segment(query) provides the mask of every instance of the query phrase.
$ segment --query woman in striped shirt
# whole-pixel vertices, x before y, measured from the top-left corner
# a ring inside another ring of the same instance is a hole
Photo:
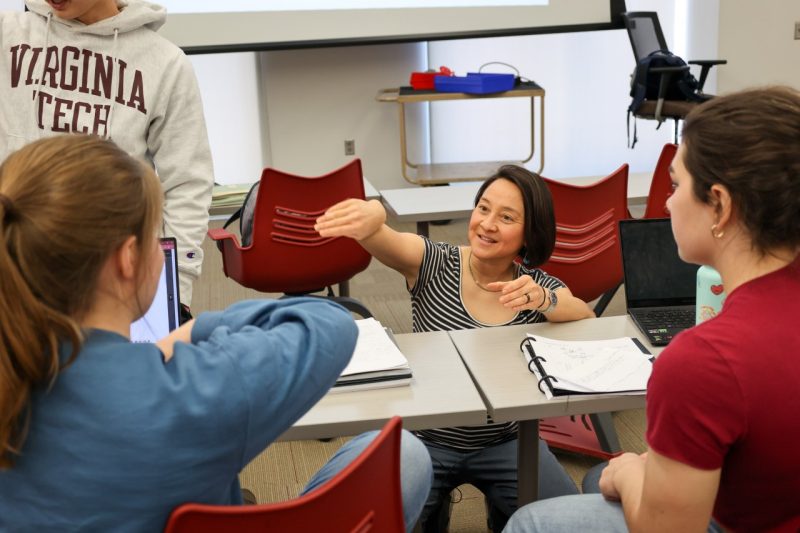
[[[553,321],[570,321],[594,316],[586,303],[574,296],[562,282],[537,268],[548,260],[555,244],[555,220],[551,194],[540,177],[519,166],[506,165],[485,181],[476,195],[475,207],[468,225],[468,246],[455,246],[445,243],[434,243],[416,234],[397,232],[385,224],[387,214],[379,201],[347,200],[331,207],[318,221],[316,228],[322,236],[343,236],[355,239],[378,260],[404,275],[412,298],[413,331],[441,331]],[[435,480],[421,520],[425,522],[453,489],[463,483],[471,483],[485,494],[490,504],[493,530],[499,531],[516,508],[517,488],[517,422],[493,423],[490,419],[486,425],[425,430],[417,433],[426,444],[433,460]],[[575,486],[544,443],[540,441],[540,494],[544,498],[576,493]]]

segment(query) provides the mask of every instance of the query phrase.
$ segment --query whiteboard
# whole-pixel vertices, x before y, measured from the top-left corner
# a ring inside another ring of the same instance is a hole
[[[202,53],[283,49],[422,41],[449,39],[623,28],[615,15],[625,10],[624,0],[229,0],[223,3],[216,0],[161,0],[168,11],[167,23],[159,32],[189,53]]]

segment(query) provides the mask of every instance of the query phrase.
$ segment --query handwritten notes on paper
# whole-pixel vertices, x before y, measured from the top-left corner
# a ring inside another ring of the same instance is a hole
[[[555,378],[546,380],[552,386],[550,392],[556,395],[560,393],[613,393],[640,392],[645,389],[652,369],[652,364],[647,353],[629,337],[592,341],[562,341],[529,334],[529,343],[540,365],[531,365],[531,369],[541,378],[548,376]],[[530,353],[526,353],[526,358],[531,359]]]

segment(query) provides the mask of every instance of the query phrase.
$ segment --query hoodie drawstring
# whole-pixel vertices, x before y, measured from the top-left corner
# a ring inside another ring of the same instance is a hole
[[[119,72],[119,63],[117,51],[118,51],[118,42],[119,28],[114,28],[114,35],[112,49],[112,55],[115,67],[115,77],[117,80],[117,93],[112,93],[106,133],[105,138],[111,140],[112,136],[112,121],[117,99],[116,94],[121,90],[122,78]]]
[[[37,86],[35,86],[33,93],[32,111],[33,119],[31,127],[33,131],[29,137],[29,139],[34,140],[40,138],[37,132],[38,128],[36,125],[38,124],[37,107],[38,109],[37,100],[38,94],[44,84],[44,78],[47,62],[49,43],[49,39],[51,28],[52,11],[47,14],[44,44],[42,55],[41,67]]]

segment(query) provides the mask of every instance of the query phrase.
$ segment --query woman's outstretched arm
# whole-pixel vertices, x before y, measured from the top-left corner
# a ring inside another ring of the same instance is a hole
[[[318,218],[315,227],[322,237],[347,237],[357,240],[361,246],[382,263],[402,274],[411,288],[415,285],[424,254],[424,241],[418,234],[397,232],[385,224],[387,214],[382,204],[376,200],[367,201],[355,199],[349,199],[336,204],[327,210],[325,214]]]

